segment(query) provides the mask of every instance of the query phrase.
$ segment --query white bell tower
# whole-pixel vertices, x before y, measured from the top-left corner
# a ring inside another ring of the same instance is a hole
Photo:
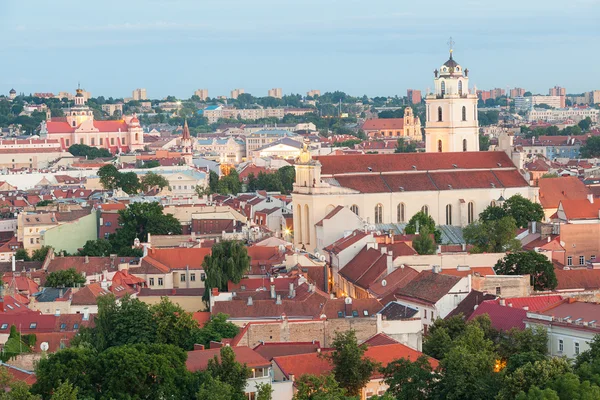
[[[426,142],[426,152],[446,152],[479,151],[479,131],[477,115],[477,95],[474,90],[470,93],[469,88],[468,69],[463,69],[453,58],[453,42],[451,37],[449,43],[450,49],[450,57],[439,69],[434,71],[434,82],[435,86],[434,93],[428,93],[426,97],[426,126],[425,130]]]

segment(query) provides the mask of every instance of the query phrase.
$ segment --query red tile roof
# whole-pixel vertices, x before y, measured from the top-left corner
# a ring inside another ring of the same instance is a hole
[[[362,131],[381,130],[403,130],[404,124],[404,118],[378,118],[376,119],[367,119],[362,126]]]
[[[467,270],[458,270],[458,268],[454,269],[455,268],[449,269],[442,269],[441,272],[442,274],[456,276],[461,277],[465,277],[469,275],[477,275],[483,276],[492,275],[496,275],[493,267],[472,267]]]
[[[362,239],[369,235],[363,231],[359,230],[356,230],[351,234],[336,241],[330,245],[324,248],[324,250],[330,252],[334,254],[338,254],[342,251],[350,247]]]
[[[388,295],[395,292],[406,285],[419,274],[416,270],[410,267],[402,266],[395,269],[391,274],[382,277],[369,286],[369,292],[377,298],[382,299]]]
[[[471,320],[480,315],[487,314],[490,318],[492,327],[498,330],[506,331],[512,328],[525,329],[525,323],[523,322],[527,315],[527,311],[521,308],[517,308],[499,305],[493,300],[488,301],[483,301],[471,315],[468,320]]]
[[[558,286],[554,289],[559,291],[584,289],[587,290],[596,290],[600,289],[600,269],[575,269],[567,270],[555,268],[555,272],[558,282]]]
[[[533,296],[512,298],[508,298],[502,299],[508,307],[519,308],[528,307],[529,311],[537,311],[548,307],[555,304],[559,303],[563,300],[562,296],[558,295],[545,295],[541,296]],[[501,299],[492,300],[499,304],[500,304]]]
[[[35,373],[23,370],[19,368],[7,364],[3,364],[1,368],[5,368],[9,374],[11,376],[12,380],[26,383],[29,386],[33,385],[36,381],[36,377]]]
[[[171,269],[185,269],[187,266],[190,269],[202,269],[202,264],[205,257],[206,256],[211,254],[211,248],[158,248],[156,249],[151,249],[149,253],[149,257],[160,262]]]
[[[377,346],[395,344],[399,343],[399,342],[387,335],[383,333],[379,333],[375,335],[364,341],[363,344],[365,344],[369,346]]]
[[[583,182],[576,177],[572,177],[547,178],[540,179],[538,184],[540,192],[539,193],[540,202],[544,208],[557,208],[561,200],[570,199],[586,199],[590,192]]]
[[[459,153],[416,153],[364,155],[358,155],[351,158],[344,156],[325,156],[315,157],[322,163],[322,175],[357,173],[368,173],[367,167],[371,167],[373,172],[415,171],[455,170],[454,164],[459,169],[489,169],[508,168],[515,169],[514,165],[505,152],[463,152]]]
[[[587,198],[582,199],[565,199],[560,201],[559,207],[561,207],[565,214],[568,220],[575,220],[596,219],[600,218],[600,202],[591,203]]]
[[[320,344],[317,340],[316,342],[278,342],[262,343],[252,349],[266,359],[271,360],[275,357],[287,356],[301,354],[316,353],[319,348],[320,350]]]
[[[444,296],[459,282],[461,278],[432,272],[430,271],[422,271],[405,286],[397,291],[396,296],[407,298],[411,298],[423,301],[427,303],[434,304]]]
[[[208,361],[216,357],[220,360],[220,348],[214,349],[188,351],[188,357],[186,362],[186,366],[189,371],[193,372],[205,370],[208,365]],[[236,361],[250,368],[267,367],[271,365],[269,361],[255,351],[245,346],[238,347],[231,347],[235,354]]]
[[[211,313],[207,311],[205,312],[196,312],[192,313],[192,315],[193,319],[197,322],[199,327],[203,327],[210,321],[211,317]]]
[[[324,220],[328,220],[330,219],[340,212],[344,207],[340,205],[338,205],[323,218],[323,219],[316,223],[316,226],[323,226],[323,222]]]
[[[105,132],[109,133],[116,132],[128,132],[128,127],[127,123],[123,120],[108,121],[94,120],[92,125],[100,132]],[[68,122],[60,121],[47,121],[46,123],[47,129],[49,134],[60,133],[71,133],[75,132],[76,128],[71,126]]]
[[[338,273],[349,282],[366,289],[378,279],[383,274],[387,271],[387,253],[383,254],[377,249],[364,247],[350,262],[348,262]]]

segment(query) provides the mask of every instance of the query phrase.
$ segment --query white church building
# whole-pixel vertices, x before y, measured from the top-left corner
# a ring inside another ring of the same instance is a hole
[[[463,227],[474,221],[485,208],[517,194],[538,202],[538,189],[530,186],[505,152],[479,152],[479,139],[477,115],[477,95],[468,86],[468,70],[464,70],[453,58],[451,51],[449,60],[435,74],[435,92],[427,95],[426,140],[426,153],[343,155],[312,157],[309,150],[309,143],[305,143],[296,164],[296,180],[292,197],[293,206],[294,246],[317,252],[330,243],[317,243],[316,225],[338,206],[346,207],[360,217],[365,224],[406,223],[417,212],[422,211],[431,216],[437,224]],[[340,237],[344,234],[341,227]]]

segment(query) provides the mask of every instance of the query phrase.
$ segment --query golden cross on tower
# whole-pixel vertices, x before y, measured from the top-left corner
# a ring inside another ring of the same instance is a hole
[[[452,55],[453,49],[453,45],[454,47],[455,42],[454,42],[452,37],[450,37],[448,42],[447,43],[448,47],[449,45],[449,49],[450,55]]]

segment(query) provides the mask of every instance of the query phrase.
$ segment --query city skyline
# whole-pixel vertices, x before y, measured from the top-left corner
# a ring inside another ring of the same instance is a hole
[[[40,2],[25,10],[14,0],[0,4],[0,22],[3,32],[0,39],[0,56],[6,61],[0,83],[0,93],[6,94],[13,87],[20,93],[73,91],[78,82],[95,96],[129,97],[134,88],[147,88],[149,98],[162,98],[171,95],[187,99],[199,88],[207,88],[211,97],[228,94],[235,87],[257,96],[266,96],[269,89],[280,86],[285,94],[304,93],[313,88],[323,92],[340,90],[353,95],[405,95],[408,88],[424,90],[432,85],[433,73],[447,58],[449,36],[455,37],[455,59],[471,70],[472,84],[481,89],[523,87],[535,93],[547,94],[549,88],[558,85],[567,89],[567,93],[579,93],[600,87],[600,80],[593,68],[600,60],[600,55],[591,51],[600,35],[593,22],[593,11],[600,4],[599,0],[579,0],[568,3],[532,1],[522,4],[512,0],[498,4],[480,4],[473,2],[450,8],[440,1],[419,5],[381,1],[371,5],[349,0],[341,7],[339,3],[311,0],[285,5],[268,0],[249,3],[237,0],[209,3],[181,0],[170,2],[168,9],[157,8],[164,4],[155,0],[85,4],[63,0],[48,4]]]

